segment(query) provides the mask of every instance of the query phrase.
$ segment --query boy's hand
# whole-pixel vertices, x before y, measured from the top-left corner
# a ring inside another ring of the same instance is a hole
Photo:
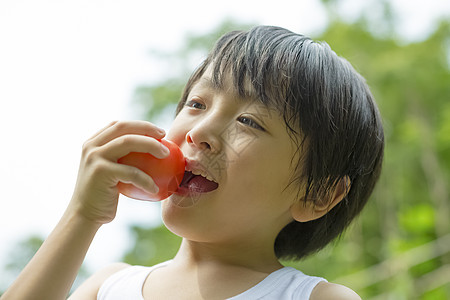
[[[74,214],[80,214],[87,219],[96,223],[104,224],[113,220],[115,216],[119,194],[117,187],[118,182],[130,183],[148,192],[156,193],[158,189],[151,177],[137,168],[117,163],[117,160],[131,152],[140,152],[149,153],[158,158],[166,158],[170,152],[164,152],[164,147],[157,139],[164,138],[165,132],[149,122],[141,121],[124,121],[122,122],[113,122],[101,130],[84,143],[76,187],[69,208]]]

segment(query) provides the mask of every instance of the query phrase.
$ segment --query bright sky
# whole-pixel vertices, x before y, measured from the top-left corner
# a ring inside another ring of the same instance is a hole
[[[161,1],[135,0],[0,0],[0,7],[0,156],[2,160],[0,171],[0,270],[8,261],[7,253],[17,241],[32,234],[47,235],[59,219],[70,199],[76,179],[81,147],[84,141],[111,120],[136,118],[137,114],[131,104],[132,92],[137,85],[157,79],[165,71],[152,64],[148,54],[150,49],[170,50],[178,46],[187,31],[207,32],[228,16],[240,21],[282,26],[297,32],[312,35],[323,27],[326,21],[324,12],[316,0],[288,1],[250,1],[234,0],[214,2],[208,1]],[[128,246],[127,224],[155,224],[159,222],[159,205],[122,198],[116,220],[100,230],[87,256],[87,262],[93,270],[118,259]],[[417,39],[433,29],[432,17],[450,13],[450,0],[413,1],[395,0],[395,6],[399,8],[402,37]],[[348,0],[344,8],[349,17],[355,16],[362,1]],[[168,129],[171,124],[157,124]]]

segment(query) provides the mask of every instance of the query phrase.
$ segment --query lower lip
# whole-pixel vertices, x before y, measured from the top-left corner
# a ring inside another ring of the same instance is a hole
[[[197,192],[194,190],[190,189],[186,187],[178,187],[178,190],[173,194],[169,197],[170,201],[175,205],[179,207],[184,207],[184,208],[193,206],[197,204],[201,199],[203,195],[209,194],[215,191],[215,190],[208,192]]]
[[[181,187],[179,186],[177,190],[174,194],[181,196],[197,196],[205,194],[208,194],[215,191],[216,190],[214,190],[207,192],[200,192],[188,187]]]

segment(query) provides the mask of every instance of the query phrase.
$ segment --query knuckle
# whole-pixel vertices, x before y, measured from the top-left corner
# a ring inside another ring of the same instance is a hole
[[[123,135],[125,136],[121,136],[118,140],[119,146],[122,147],[127,145],[131,143],[132,143],[133,138],[132,137],[128,135]]]
[[[91,141],[89,140],[87,141],[85,141],[82,146],[82,154],[85,155],[88,153],[91,148]]]
[[[139,182],[138,181],[140,178],[141,173],[139,169],[135,168],[132,168],[130,176],[130,179],[135,182]]]
[[[92,171],[94,175],[95,176],[99,176],[101,174],[105,173],[107,170],[107,164],[105,162],[97,160],[96,162],[92,164]]]
[[[113,125],[118,131],[121,131],[125,129],[126,127],[127,129],[127,122],[123,121],[119,121]]]
[[[141,171],[137,168],[133,167],[129,167],[127,171],[126,177],[128,182],[131,183],[139,185],[142,180],[141,177]]]
[[[99,155],[99,151],[97,148],[93,149],[89,148],[91,149],[87,149],[85,153],[84,151],[84,156],[85,162],[87,165],[91,165],[96,161],[98,160]]]

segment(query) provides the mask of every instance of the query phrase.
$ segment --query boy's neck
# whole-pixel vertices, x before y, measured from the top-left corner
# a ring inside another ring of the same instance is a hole
[[[192,268],[210,267],[212,268],[216,267],[222,269],[228,267],[233,267],[249,269],[268,274],[283,267],[276,257],[272,247],[264,249],[263,247],[257,248],[252,248],[247,245],[227,245],[196,242],[185,239],[184,238],[178,252],[173,261],[181,267]]]

